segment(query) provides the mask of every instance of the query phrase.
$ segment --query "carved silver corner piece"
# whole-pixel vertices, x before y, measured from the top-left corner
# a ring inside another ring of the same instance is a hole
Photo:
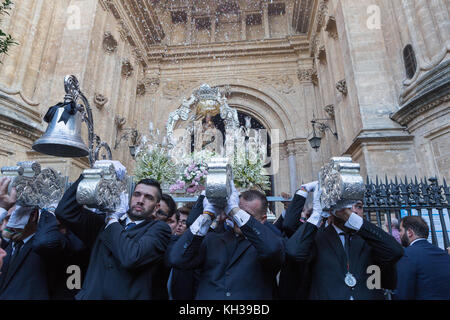
[[[227,200],[231,194],[232,170],[231,166],[228,162],[228,158],[212,158],[208,164],[208,174],[206,180],[206,196],[209,201],[214,205],[219,208],[225,208],[227,204]]]
[[[336,89],[344,95],[347,95],[347,89],[346,80],[344,79],[341,80],[336,83]]]
[[[38,162],[32,161],[28,161],[24,162],[18,162],[16,167],[2,167],[1,171],[3,175],[9,177],[12,181],[9,186],[9,192],[12,187],[15,187],[17,192],[17,204],[24,206],[37,206],[40,208],[55,209],[60,200],[64,194],[65,180],[59,172],[51,168],[46,168],[41,170],[41,166]]]
[[[118,180],[114,167],[111,163],[105,163],[102,161],[96,161],[92,169],[85,169],[83,172],[83,178],[78,187],[76,197],[78,203],[93,208],[97,208],[102,211],[109,212],[115,211],[120,204],[120,194],[127,189],[124,182]]]
[[[350,157],[333,157],[328,164],[322,167],[319,173],[319,183],[321,190],[321,195],[320,200],[323,211],[329,211],[338,207],[341,208],[348,204],[352,204],[358,200],[363,200],[365,188],[363,180],[360,174],[360,166],[358,163],[354,163]]]

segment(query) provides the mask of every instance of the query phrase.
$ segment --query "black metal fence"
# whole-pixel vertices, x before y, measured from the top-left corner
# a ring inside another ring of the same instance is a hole
[[[433,244],[445,249],[450,246],[449,240],[448,229],[450,226],[449,214],[450,210],[450,191],[444,178],[441,186],[436,178],[421,178],[419,181],[416,177],[408,182],[407,176],[403,180],[396,177],[392,181],[385,177],[384,182],[376,176],[375,182],[367,177],[364,204],[364,211],[367,219],[375,223],[380,227],[386,226],[390,233],[392,232],[392,215],[400,222],[401,217],[415,215],[420,216],[429,224],[431,241]]]

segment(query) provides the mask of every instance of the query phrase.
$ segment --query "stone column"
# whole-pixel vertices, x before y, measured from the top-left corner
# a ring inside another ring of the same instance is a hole
[[[432,0],[429,2],[430,10],[432,11],[432,15],[435,19],[441,40],[443,45],[450,40],[450,22],[449,13],[443,0]]]
[[[416,6],[418,21],[420,23],[419,28],[421,29],[429,59],[431,59],[438,53],[440,48],[440,44],[439,39],[436,33],[436,30],[430,10],[427,3],[428,0],[416,0]]]
[[[241,29],[241,40],[246,40],[246,16],[245,12],[241,11],[240,15]]]
[[[263,3],[263,21],[265,36],[266,39],[270,38],[269,22],[268,13],[268,5],[267,3]]]
[[[290,186],[290,190],[292,195],[294,194],[298,184],[297,179],[296,157],[296,154],[295,143],[289,143],[287,146],[288,161],[289,165]]]
[[[192,43],[192,12],[189,8],[187,14],[187,36],[186,43]]]
[[[210,42],[212,43],[215,42],[216,25],[216,18],[215,14],[214,14],[210,16],[211,26]]]

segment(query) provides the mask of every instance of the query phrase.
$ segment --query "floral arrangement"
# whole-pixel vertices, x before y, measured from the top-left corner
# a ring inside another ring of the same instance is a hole
[[[206,163],[197,163],[191,162],[184,170],[180,178],[170,188],[171,193],[181,190],[191,194],[204,190],[205,188],[206,177],[208,173]]]
[[[176,180],[177,176],[177,168],[172,161],[165,148],[157,147],[149,149],[141,149],[136,157],[136,164],[134,172],[135,180],[138,181],[145,178],[151,178],[165,184],[171,184]]]
[[[171,193],[178,192],[190,194],[194,194],[199,192],[205,189],[206,177],[208,173],[207,164],[210,159],[214,156],[214,153],[206,150],[200,150],[202,151],[195,152],[184,158],[180,162],[180,166],[182,171],[179,177],[175,183],[171,185],[169,189]]]
[[[262,191],[270,190],[270,181],[268,176],[263,174],[264,171],[263,164],[260,158],[253,161],[247,158],[241,159],[239,161],[235,160],[232,165],[233,169],[234,182],[237,189],[258,189]]]

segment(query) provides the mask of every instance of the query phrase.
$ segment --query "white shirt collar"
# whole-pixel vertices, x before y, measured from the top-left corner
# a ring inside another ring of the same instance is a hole
[[[339,233],[345,232],[343,230],[336,226],[337,225],[332,224],[332,225],[336,231],[339,236]]]
[[[128,215],[128,214],[124,215],[120,218],[121,221],[126,220],[126,225],[130,224],[131,223],[136,223],[136,225],[137,225],[145,221],[146,220],[139,220],[133,221]]]
[[[424,238],[417,238],[419,239],[415,239],[415,240],[411,242],[409,246],[411,246],[416,242],[420,240],[428,240]]]

